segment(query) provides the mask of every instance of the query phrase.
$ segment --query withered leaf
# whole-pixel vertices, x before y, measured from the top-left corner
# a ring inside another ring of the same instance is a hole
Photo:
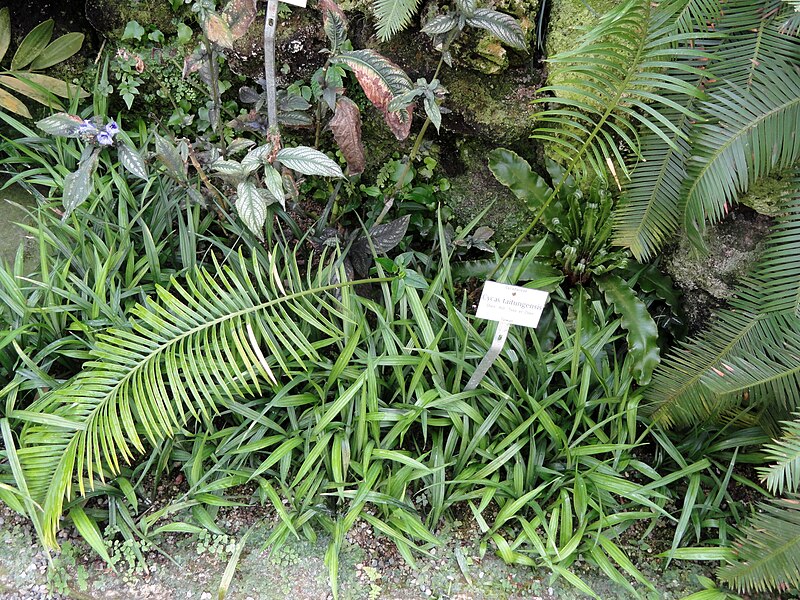
[[[232,40],[236,40],[243,37],[254,20],[257,12],[256,4],[256,0],[230,0],[223,10],[223,16],[228,26],[232,36]]]
[[[329,125],[333,133],[335,140],[342,152],[347,162],[349,175],[355,175],[363,172],[366,165],[365,155],[361,137],[361,119],[358,107],[353,101],[346,97],[341,97],[337,103],[334,117],[330,120]]]
[[[219,15],[215,13],[211,13],[203,23],[203,28],[210,41],[218,45],[231,50],[233,46],[233,35],[227,22]]]

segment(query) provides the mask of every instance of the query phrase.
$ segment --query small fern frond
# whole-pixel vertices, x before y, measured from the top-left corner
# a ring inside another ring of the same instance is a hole
[[[761,481],[765,483],[768,489],[773,493],[783,494],[785,489],[795,493],[800,487],[800,414],[796,414],[796,420],[784,422],[783,436],[772,443],[764,445],[767,460],[774,464],[767,467],[761,467],[757,469],[760,474]]]
[[[758,505],[758,512],[754,514],[748,527],[743,530],[734,547],[738,558],[731,564],[721,567],[718,573],[720,579],[741,592],[757,592],[776,591],[784,586],[796,587],[800,586],[800,498],[793,496]]]
[[[411,19],[418,7],[420,0],[376,0],[374,7],[374,12],[377,19],[378,28],[377,33],[380,40],[385,42],[397,33],[403,30],[411,23]]]
[[[608,161],[613,161],[619,170],[627,174],[620,141],[640,158],[639,130],[649,130],[658,136],[670,147],[676,147],[674,136],[685,137],[684,133],[662,113],[668,106],[686,115],[697,116],[666,95],[670,92],[683,96],[702,96],[701,90],[673,73],[698,73],[688,59],[703,56],[702,52],[680,46],[692,35],[675,33],[674,19],[678,4],[669,2],[665,8],[643,0],[629,0],[603,18],[587,35],[578,47],[550,59],[553,70],[550,79],[556,83],[540,90],[555,94],[556,99],[540,98],[538,102],[555,102],[554,106],[536,115],[541,126],[534,130],[532,137],[550,143],[554,151],[572,165],[588,165],[597,172],[606,172]],[[675,71],[666,73],[663,68],[666,63],[673,64]]]

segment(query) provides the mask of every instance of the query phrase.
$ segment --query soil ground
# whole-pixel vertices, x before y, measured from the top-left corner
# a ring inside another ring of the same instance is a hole
[[[218,589],[236,539],[254,520],[253,509],[235,509],[217,520],[230,536],[167,534],[160,548],[169,559],[154,549],[145,552],[147,567],[127,563],[133,556],[129,546],[113,546],[109,551],[116,560],[116,574],[80,540],[63,535],[62,551],[48,568],[46,556],[35,540],[28,521],[2,507],[0,511],[0,597],[4,600],[60,599],[161,600],[209,600],[218,598]],[[466,600],[496,599],[519,600],[575,600],[586,597],[561,579],[553,581],[546,571],[505,565],[488,550],[482,557],[479,546],[480,534],[469,524],[455,521],[449,530],[438,532],[445,543],[431,551],[432,556],[419,558],[415,569],[407,565],[390,542],[375,535],[366,522],[358,522],[350,534],[341,554],[339,567],[340,597],[344,600],[417,599]],[[234,600],[325,600],[331,597],[324,557],[328,539],[321,537],[315,542],[291,539],[276,551],[262,548],[272,522],[268,516],[247,542],[227,597]],[[665,564],[645,541],[638,541],[626,549],[657,591],[640,590],[646,600],[682,598],[701,589],[696,576],[712,574],[714,567],[688,563]],[[605,600],[629,597],[586,562],[580,561],[571,568]]]

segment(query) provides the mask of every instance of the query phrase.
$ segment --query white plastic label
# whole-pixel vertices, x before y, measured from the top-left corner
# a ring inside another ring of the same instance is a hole
[[[484,285],[476,314],[478,318],[504,322],[529,327],[536,327],[539,321],[549,295],[546,291],[539,290],[486,281]]]
[[[306,7],[307,2],[305,1],[307,0],[279,0],[281,1],[287,4],[288,4],[300,7]]]

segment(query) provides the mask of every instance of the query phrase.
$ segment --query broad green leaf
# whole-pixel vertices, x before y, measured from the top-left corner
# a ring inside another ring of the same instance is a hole
[[[69,516],[81,536],[92,548],[99,555],[113,568],[113,563],[108,553],[103,537],[97,524],[93,518],[89,517],[81,507],[75,507],[70,510]]]
[[[54,23],[52,19],[49,19],[41,23],[28,33],[19,46],[11,62],[11,70],[15,71],[28,65],[34,61],[47,46],[51,39]]]
[[[84,34],[80,33],[68,33],[58,38],[49,44],[32,63],[30,69],[35,70],[44,69],[64,61],[78,52],[82,46],[84,39]]]
[[[145,33],[145,30],[138,21],[134,20],[130,20],[126,25],[121,39],[124,41],[130,39],[141,40]]]
[[[0,62],[4,58],[10,44],[11,36],[10,16],[9,9],[6,7],[0,10]]]
[[[284,148],[279,151],[277,155],[277,159],[283,166],[305,175],[315,175],[333,177],[344,177],[339,165],[322,152],[306,146],[298,146],[291,148]]]
[[[658,329],[646,306],[635,294],[624,280],[614,275],[605,275],[595,279],[598,286],[604,294],[607,302],[613,305],[614,311],[622,317],[621,325],[627,332],[626,340],[628,345],[628,349],[633,362],[633,376],[640,385],[646,385],[650,381],[653,371],[660,361],[658,341]]]

